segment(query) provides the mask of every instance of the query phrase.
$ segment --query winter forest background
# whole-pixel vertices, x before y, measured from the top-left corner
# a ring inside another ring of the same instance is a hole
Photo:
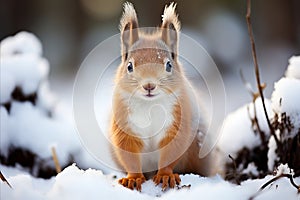
[[[252,0],[252,22],[262,83],[267,83],[264,92],[266,99],[266,105],[275,133],[280,141],[280,149],[269,129],[263,111],[260,98],[254,99],[245,86],[240,74],[241,70],[248,84],[256,91],[256,84],[250,45],[245,18],[246,10],[246,1],[234,0],[215,0],[211,1],[197,0],[177,0],[177,10],[182,26],[182,32],[200,43],[212,57],[221,73],[225,85],[226,99],[226,116],[221,138],[218,145],[223,154],[223,163],[225,170],[225,178],[218,175],[210,178],[201,177],[191,174],[181,176],[182,183],[177,189],[163,192],[150,181],[143,184],[143,189],[141,193],[124,188],[117,184],[117,179],[124,175],[99,164],[83,147],[74,128],[72,116],[72,92],[75,76],[83,60],[92,49],[102,41],[119,32],[118,27],[124,1],[114,0],[41,1],[33,0],[0,0],[1,82],[0,88],[1,114],[0,166],[1,176],[1,199],[97,199],[101,198],[166,199],[198,199],[201,194],[203,199],[271,199],[299,199],[299,194],[290,181],[292,176],[298,188],[300,183],[300,64],[300,0]],[[132,0],[139,18],[140,26],[156,26],[160,24],[162,11],[167,1],[142,1]],[[276,176],[286,176],[269,185],[261,192],[257,193],[261,186]],[[57,175],[57,170],[53,157],[54,148],[62,171]]]
[[[48,1],[26,0],[22,1],[12,0],[1,0],[0,15],[1,28],[0,35],[1,40],[22,30],[32,32],[42,41],[45,56],[49,61],[51,65],[50,75],[51,87],[64,96],[71,96],[71,89],[60,82],[72,81],[78,68],[85,57],[98,43],[119,32],[118,27],[122,11],[122,0],[82,0]],[[249,100],[249,95],[240,85],[239,69],[243,69],[245,74],[253,73],[252,66],[251,53],[245,20],[246,7],[245,1],[235,0],[216,0],[210,1],[200,0],[179,0],[177,8],[182,25],[182,31],[197,40],[209,53],[213,58],[222,74],[227,88],[233,88],[226,91],[228,95],[228,112],[239,107]],[[296,0],[266,0],[264,1],[255,1],[252,6],[253,10],[253,24],[255,32],[255,38],[258,51],[258,56],[264,81],[268,86],[265,91],[267,96],[271,96],[273,82],[279,79],[284,72],[288,59],[300,49],[300,15],[299,11],[300,2]],[[167,1],[154,0],[150,2],[144,1],[132,1],[138,13],[140,26],[157,26],[161,20],[160,16]],[[250,76],[246,78],[253,84],[255,76]]]

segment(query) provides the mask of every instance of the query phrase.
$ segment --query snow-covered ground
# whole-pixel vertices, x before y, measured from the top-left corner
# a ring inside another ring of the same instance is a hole
[[[55,177],[48,180],[35,178],[17,169],[1,166],[1,170],[6,176],[13,189],[3,182],[1,184],[1,199],[7,199],[14,200],[23,199],[38,200],[43,199],[47,200],[68,199],[72,200],[91,199],[152,199],[231,199],[247,199],[256,193],[262,185],[274,176],[268,176],[263,179],[255,180],[248,180],[237,186],[224,180],[218,176],[207,178],[192,174],[186,175],[181,175],[182,183],[177,189],[170,189],[164,192],[161,191],[161,185],[155,186],[151,180],[146,181],[142,186],[142,191],[140,192],[127,189],[117,183],[117,177],[111,175],[105,175],[99,170],[89,169],[84,171],[73,165],[68,167]],[[261,194],[257,196],[257,200],[281,199],[298,200],[299,196],[294,188],[290,184],[288,179],[280,179],[265,189]],[[300,182],[300,177],[295,180]]]
[[[132,191],[123,187],[116,182],[125,174],[107,168],[93,158],[82,145],[74,127],[70,106],[65,105],[59,98],[50,91],[48,78],[49,68],[48,61],[42,57],[42,45],[33,34],[22,32],[1,42],[1,86],[0,91],[1,137],[0,144],[1,156],[8,156],[13,146],[29,150],[48,165],[54,169],[51,153],[52,146],[56,149],[59,161],[62,166],[68,165],[71,156],[76,164],[67,166],[62,172],[50,179],[36,178],[37,174],[34,170],[28,173],[28,169],[21,166],[7,167],[1,163],[0,170],[12,187],[1,181],[1,199],[95,199],[151,199],[155,198],[162,199],[247,199],[256,193],[263,184],[274,177],[269,175],[262,179],[248,180],[236,185],[224,180],[221,176],[207,178],[192,174],[181,175],[182,183],[177,189],[170,189],[164,192],[150,180],[146,181],[142,186],[142,192]],[[249,115],[253,117],[253,104],[248,104],[227,116],[220,141],[219,146],[226,157],[230,153],[233,157],[237,151],[243,147],[251,148],[259,143],[259,136],[253,134],[251,121]],[[272,111],[287,112],[293,119],[297,128],[299,124],[299,88],[299,56],[292,58],[285,77],[276,83],[274,92],[271,101],[267,100],[268,114],[273,115]],[[282,199],[299,200],[299,195],[287,179],[282,178],[266,188],[254,199]],[[262,129],[267,133],[268,129],[261,107],[260,99],[256,100],[257,117]],[[246,171],[256,172],[256,165],[249,164]],[[269,159],[275,159],[276,154],[269,152]],[[270,160],[270,168],[274,167],[274,160]],[[294,181],[300,184],[300,176]],[[270,142],[273,151],[276,146]],[[19,91],[15,89],[19,86]]]

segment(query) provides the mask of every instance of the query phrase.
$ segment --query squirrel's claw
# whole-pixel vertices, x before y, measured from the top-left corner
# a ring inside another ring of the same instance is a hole
[[[175,174],[161,175],[158,174],[153,177],[154,184],[155,183],[157,186],[160,183],[162,183],[162,190],[165,191],[168,187],[173,188],[176,186],[174,185],[179,185],[181,181],[181,180],[178,174]]]
[[[141,186],[144,181],[145,183],[145,177],[141,177],[137,178],[122,178],[118,180],[119,184],[123,185],[123,186],[132,190],[135,188],[139,191],[141,191],[142,187],[143,186]]]

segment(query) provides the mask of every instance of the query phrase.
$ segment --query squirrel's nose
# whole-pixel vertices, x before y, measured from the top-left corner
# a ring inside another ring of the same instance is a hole
[[[157,86],[153,83],[146,83],[148,84],[144,84],[142,87],[146,90],[150,92],[151,91],[155,89],[156,87]]]

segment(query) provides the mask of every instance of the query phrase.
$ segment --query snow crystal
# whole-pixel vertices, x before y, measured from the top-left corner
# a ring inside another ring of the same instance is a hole
[[[218,145],[221,151],[227,155],[229,154],[235,157],[237,152],[244,147],[250,148],[250,149],[260,144],[260,138],[258,134],[255,134],[252,128],[251,120],[249,114],[250,112],[251,119],[254,115],[254,107],[252,102],[240,108],[236,111],[228,115],[224,121],[223,128],[221,132],[221,137]],[[257,117],[261,130],[268,134],[269,130],[263,110],[261,99],[257,98],[255,102],[256,108],[256,113]],[[269,100],[265,99],[266,109],[267,107],[267,112],[270,116],[271,111],[270,106]]]
[[[289,60],[289,65],[285,74],[286,77],[291,78],[300,79],[300,56],[292,56]]]

